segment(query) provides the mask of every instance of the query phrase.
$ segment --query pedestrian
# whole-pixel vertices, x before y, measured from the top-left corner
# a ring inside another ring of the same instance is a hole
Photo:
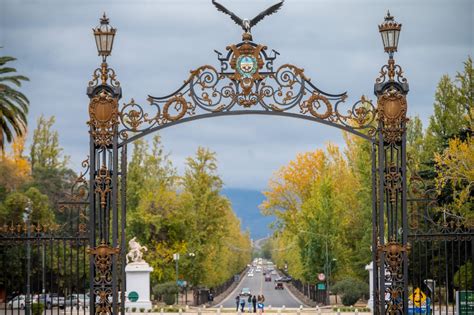
[[[253,308],[253,312],[256,313],[256,309],[257,299],[255,294],[252,299]]]
[[[236,303],[236,311],[238,311],[240,302],[240,297],[238,294],[235,299]]]
[[[245,298],[241,298],[240,300],[241,312],[245,312]]]
[[[258,314],[260,314],[261,315],[264,311],[264,299],[265,301],[263,294],[262,295],[258,295],[257,299],[258,305],[257,303],[258,310]]]
[[[248,305],[248,311],[249,313],[252,312],[252,296],[250,293],[247,301]]]

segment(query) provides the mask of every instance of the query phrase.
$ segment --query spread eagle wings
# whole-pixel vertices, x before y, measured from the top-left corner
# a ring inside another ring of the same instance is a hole
[[[259,22],[264,19],[265,16],[270,15],[276,12],[280,9],[284,2],[284,0],[280,1],[280,2],[273,5],[260,13],[252,19],[250,21],[250,27],[254,26]],[[238,25],[243,27],[243,19],[242,19],[222,5],[215,0],[211,0],[214,5],[218,10],[219,11],[224,13],[230,16],[233,21]]]
[[[273,5],[268,8],[260,13],[251,20],[250,21],[250,26],[252,27],[256,25],[259,22],[264,19],[264,17],[272,14],[277,12],[282,6],[284,2],[284,0],[280,1],[280,2]]]

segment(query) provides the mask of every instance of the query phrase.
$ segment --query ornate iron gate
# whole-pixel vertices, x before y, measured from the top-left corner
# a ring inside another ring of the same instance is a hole
[[[62,314],[69,313],[84,314],[88,313],[88,290],[90,281],[89,258],[87,251],[89,240],[88,232],[86,228],[87,220],[86,208],[78,201],[71,201],[61,205],[56,212],[57,223],[50,222],[42,224],[31,220],[26,209],[23,222],[9,223],[4,223],[0,228],[0,289],[3,289],[4,303],[1,312],[5,314],[20,314],[20,309],[25,309],[27,314],[31,314],[31,308],[34,303],[42,304],[46,309],[46,314]]]
[[[132,100],[120,107],[118,103],[123,93],[114,70],[108,66],[106,59],[110,54],[116,30],[109,25],[109,20],[104,16],[101,20],[101,25],[94,30],[99,53],[103,57],[101,67],[96,69],[88,88],[91,144],[90,149],[90,183],[91,191],[89,203],[91,238],[91,270],[92,280],[91,294],[98,296],[95,305],[91,305],[91,312],[117,314],[119,306],[116,302],[118,291],[125,292],[119,281],[123,268],[118,264],[123,262],[125,241],[127,144],[150,133],[185,122],[211,117],[238,115],[274,115],[304,119],[332,126],[354,134],[372,142],[373,180],[373,258],[376,268],[374,274],[376,313],[404,313],[408,305],[407,277],[408,263],[406,192],[406,150],[405,128],[407,108],[406,95],[408,91],[408,85],[400,66],[396,65],[393,57],[401,26],[388,14],[380,29],[386,50],[389,54],[388,64],[383,66],[375,85],[375,91],[378,101],[375,107],[368,98],[363,96],[352,105],[346,105],[347,93],[333,94],[324,92],[315,86],[301,68],[290,64],[274,65],[278,52],[268,53],[267,47],[253,42],[249,29],[243,34],[242,43],[226,46],[227,53],[217,52],[220,69],[208,64],[193,70],[180,88],[170,95],[162,97],[148,96],[149,110]]]
[[[435,192],[431,189],[425,189],[425,185],[418,175],[414,175],[408,200],[409,231],[408,238],[411,248],[409,260],[408,285],[411,295],[409,308],[414,311],[419,309],[419,313],[428,307],[433,314],[454,314],[465,315],[474,313],[474,277],[473,272],[474,250],[474,229],[461,215],[451,213],[438,204]]]

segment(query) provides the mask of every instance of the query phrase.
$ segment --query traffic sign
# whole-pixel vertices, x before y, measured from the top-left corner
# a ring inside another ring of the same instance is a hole
[[[139,296],[137,292],[135,291],[131,291],[128,295],[128,299],[132,302],[136,302],[138,300]]]
[[[326,289],[326,288],[324,283],[318,283],[317,286],[317,290],[321,290],[319,291],[324,290]]]
[[[320,281],[324,281],[326,278],[324,273],[319,273],[318,276],[318,280]]]

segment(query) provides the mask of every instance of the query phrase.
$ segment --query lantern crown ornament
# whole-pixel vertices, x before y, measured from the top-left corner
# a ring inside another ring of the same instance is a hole
[[[388,10],[386,15],[384,21],[379,27],[379,31],[381,35],[384,47],[385,52],[389,53],[391,59],[393,57],[393,53],[397,51],[399,37],[402,25],[395,21],[393,16],[391,16]]]
[[[117,30],[109,25],[109,19],[104,12],[104,14],[100,20],[100,25],[93,29],[95,39],[99,56],[102,56],[104,63],[106,60],[107,56],[111,55],[113,44],[114,38]]]

